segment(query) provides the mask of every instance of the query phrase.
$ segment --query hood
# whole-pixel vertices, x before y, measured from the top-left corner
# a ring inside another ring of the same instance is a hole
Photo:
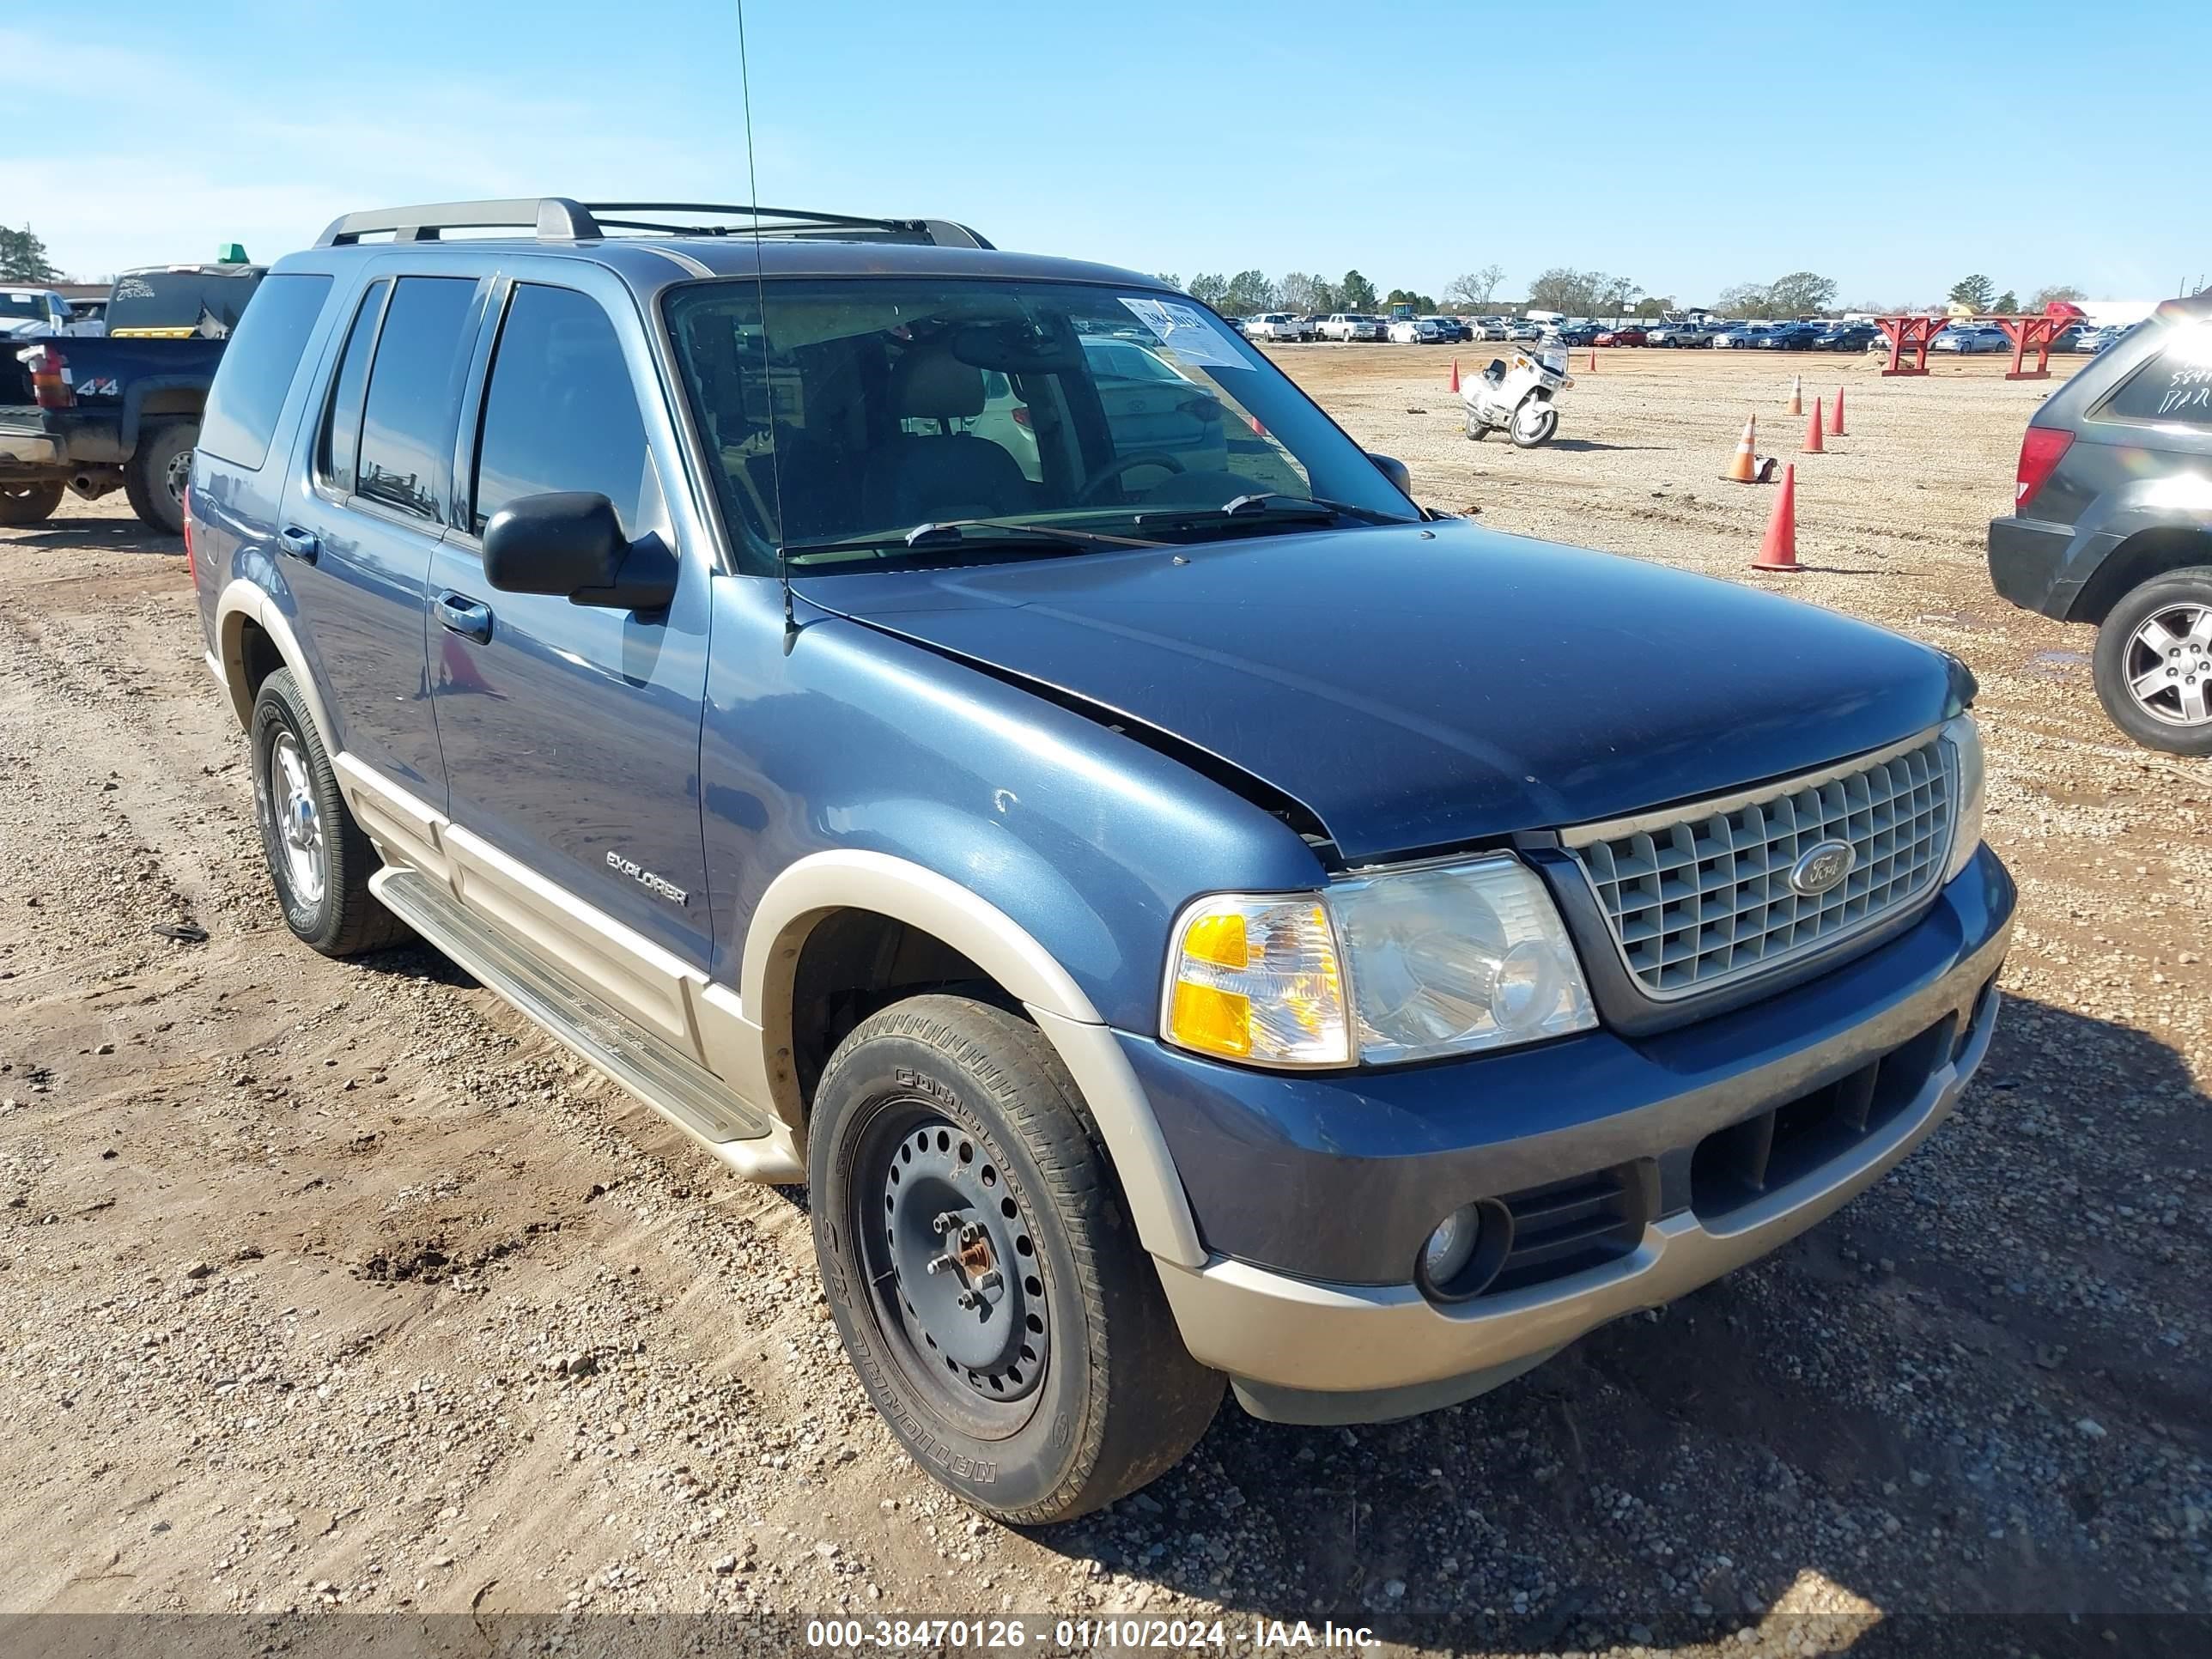
[[[1615,816],[1808,769],[1907,737],[1957,710],[1949,661],[1934,650],[1808,604],[1627,558],[1444,523],[1261,536],[1230,544],[1025,560],[980,567],[799,578],[793,590],[823,608],[1091,705],[1101,719],[1141,723],[1203,750],[1308,807],[1350,864]]]

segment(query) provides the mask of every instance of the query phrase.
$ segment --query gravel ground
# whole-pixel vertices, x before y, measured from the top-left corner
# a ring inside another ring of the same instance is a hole
[[[289,940],[259,866],[241,742],[210,684],[178,544],[143,534],[116,498],[0,539],[0,1458],[5,1612],[544,1613],[720,1612],[1201,1616],[1366,1624],[1396,1650],[1710,1652],[2203,1650],[2206,1626],[2144,1617],[2212,1610],[2212,1231],[2205,945],[2212,769],[2144,755],[2115,739],[2087,684],[2087,634],[2010,611],[1989,592],[1979,538],[2006,502],[2020,429],[2039,393],[1984,359],[1898,382],[1846,363],[1638,351],[1579,372],[1557,443],[1536,453],[1463,440],[1440,349],[1310,346],[1276,353],[1362,441],[1408,461],[1423,498],[1490,525],[1777,586],[1958,651],[1980,675],[1993,777],[1988,834],[2020,878],[2024,903],[1995,1048],[1957,1118],[1887,1182],[1778,1255],[1671,1308],[1604,1329],[1522,1382],[1447,1413],[1359,1431],[1274,1428],[1229,1407],[1183,1467],[1106,1515],[1032,1534],[978,1521],[912,1468],[864,1402],[815,1289],[801,1195],[742,1186],[439,957],[418,950],[341,966]],[[1763,447],[1794,455],[1802,426],[1780,414],[1788,371],[1848,384],[1850,435],[1799,468],[1800,576],[1753,578],[1745,568],[1774,493],[1717,481],[1746,413],[1761,414]],[[2014,1628],[1960,1614],[2075,1615]]]

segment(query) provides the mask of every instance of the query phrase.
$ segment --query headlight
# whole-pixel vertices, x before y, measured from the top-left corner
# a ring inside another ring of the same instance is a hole
[[[1946,723],[1941,734],[1952,769],[1954,794],[1954,830],[1946,882],[1954,878],[1964,870],[1982,842],[1985,773],[1984,753],[1977,726],[1970,714],[1962,714]]]
[[[1550,898],[1534,873],[1512,859],[1497,858],[1383,875],[1340,884],[1328,894],[1349,955],[1363,1061],[1385,1063],[1510,1045],[1591,1028],[1597,1023],[1577,959]]]
[[[1178,918],[1170,951],[1162,1029],[1170,1042],[1200,1052],[1273,1066],[1344,1066],[1353,1060],[1382,1064],[1507,1046],[1588,1029],[1597,1024],[1577,960],[1550,899],[1535,876],[1512,859],[1492,858],[1352,879],[1316,896],[1222,896],[1197,902]]]

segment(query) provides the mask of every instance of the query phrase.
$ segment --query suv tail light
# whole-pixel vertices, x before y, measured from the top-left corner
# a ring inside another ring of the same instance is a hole
[[[189,581],[197,586],[196,560],[193,544],[193,521],[191,489],[188,483],[181,494],[180,503],[182,523],[182,535]]]
[[[2024,434],[2017,470],[2014,511],[2016,515],[2027,507],[2073,442],[2075,434],[2063,429],[2029,428]]]
[[[72,407],[75,397],[67,375],[66,359],[61,351],[51,344],[43,343],[15,354],[29,372],[34,402],[42,410],[62,410]]]

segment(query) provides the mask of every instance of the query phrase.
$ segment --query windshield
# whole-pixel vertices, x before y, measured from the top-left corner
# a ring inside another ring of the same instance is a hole
[[[156,270],[128,273],[118,278],[112,292],[106,320],[111,335],[144,331],[227,337],[258,284],[260,271],[242,267],[237,274],[217,274],[191,270],[174,271]]]
[[[1036,536],[1004,538],[994,555],[1080,551],[1095,544],[1071,532],[1152,540],[1268,532],[1319,501],[1352,523],[1413,520],[1419,513],[1361,451],[1275,368],[1206,310],[1170,295],[1094,285],[922,278],[714,282],[671,290],[665,313],[705,442],[721,461],[716,483],[732,543],[749,569],[772,571],[779,547],[790,565],[823,571],[945,556],[941,542],[903,539],[922,527],[988,520],[993,530],[1035,529]]]
[[[44,319],[46,313],[43,295],[35,294],[16,293],[0,293],[0,317],[13,319]]]

